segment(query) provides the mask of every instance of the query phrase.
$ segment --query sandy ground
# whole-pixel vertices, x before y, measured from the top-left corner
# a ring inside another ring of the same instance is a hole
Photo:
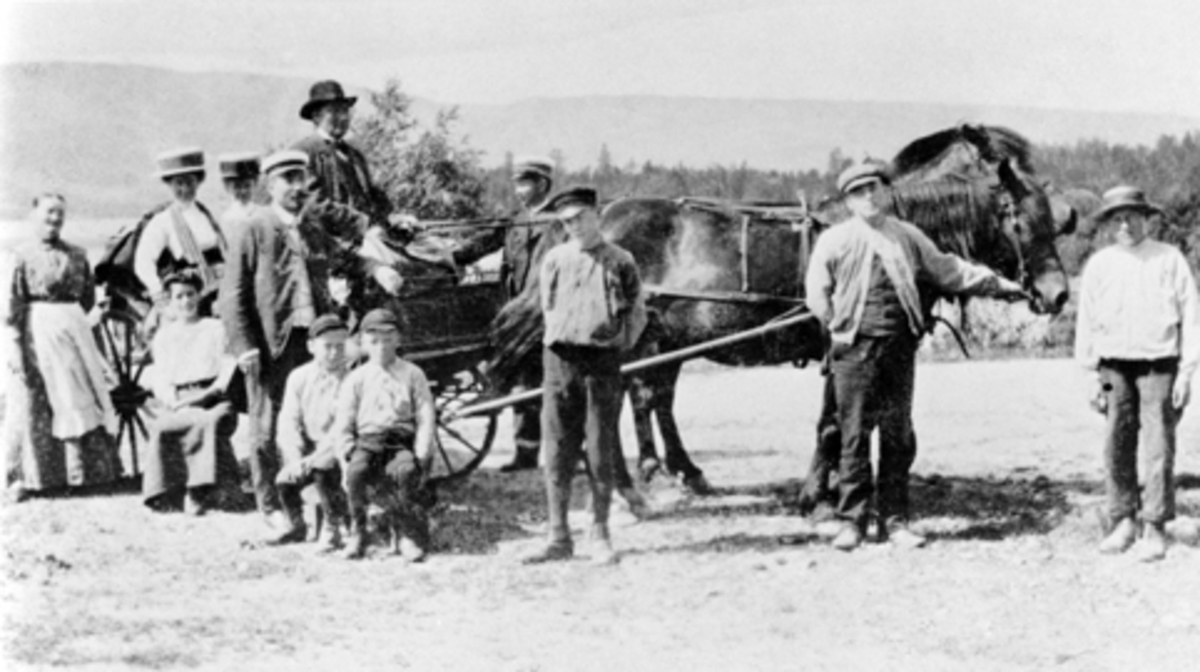
[[[316,556],[306,544],[279,549],[246,548],[261,530],[254,514],[219,511],[201,519],[144,511],[134,493],[38,499],[4,507],[3,617],[1,634],[7,669],[185,669],[642,670],[877,669],[928,670],[1193,670],[1200,659],[1200,549],[1176,543],[1165,561],[1150,565],[1098,554],[1101,420],[1085,406],[1083,380],[1069,360],[921,364],[915,413],[921,448],[912,484],[920,525],[934,540],[920,551],[872,543],[849,555],[831,550],[808,520],[788,514],[781,501],[797,488],[810,452],[821,381],[816,371],[781,367],[740,371],[696,364],[686,372],[678,403],[681,425],[695,457],[720,492],[715,498],[683,500],[670,484],[654,483],[652,493],[666,513],[641,524],[621,516],[613,532],[623,560],[615,567],[592,567],[584,558],[552,566],[522,567],[517,559],[538,544],[545,503],[537,475],[502,476],[492,469],[508,457],[504,439],[483,470],[441,497],[436,552],[425,565],[411,565],[382,551],[359,563]],[[1200,422],[1194,408],[1181,427],[1177,464],[1180,512],[1200,518]],[[586,520],[582,495],[572,519],[582,528]]]

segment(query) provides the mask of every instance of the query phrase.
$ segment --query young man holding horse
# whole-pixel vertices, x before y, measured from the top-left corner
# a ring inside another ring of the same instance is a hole
[[[925,325],[918,283],[928,283],[947,292],[1015,299],[1026,296],[1020,285],[941,250],[915,226],[885,213],[887,173],[882,165],[866,163],[845,170],[837,183],[853,218],[823,233],[815,245],[805,281],[806,303],[829,331],[831,342],[830,362],[838,424],[842,437],[836,515],[844,524],[832,542],[837,549],[850,551],[860,545],[866,532],[871,498],[875,495],[880,537],[911,547],[924,545],[924,539],[908,528],[908,479],[916,448],[911,416],[916,350]],[[871,435],[877,426],[880,431],[879,474],[873,481],[870,454]]]
[[[1107,433],[1104,450],[1108,514],[1114,527],[1100,545],[1101,553],[1122,553],[1136,542],[1142,529],[1137,554],[1142,561],[1158,561],[1166,555],[1164,525],[1175,517],[1173,470],[1176,426],[1189,399],[1192,378],[1200,362],[1200,307],[1195,280],[1185,258],[1178,248],[1147,238],[1148,219],[1162,211],[1147,201],[1142,190],[1123,185],[1107,191],[1096,220],[1113,225],[1116,244],[1099,251],[1089,259],[1083,273],[1076,329],[1075,358],[1093,374],[1092,404],[1106,415]],[[1139,429],[1141,433],[1142,463],[1146,466],[1144,490],[1138,493]]]
[[[613,460],[619,459],[618,423],[623,391],[620,369],[622,353],[633,346],[645,326],[646,316],[639,272],[631,253],[605,240],[600,233],[596,190],[580,187],[558,194],[543,210],[560,218],[571,240],[548,251],[540,269],[539,286],[545,322],[543,361],[544,369],[542,427],[549,520],[549,544],[524,560],[529,564],[569,559],[574,550],[567,518],[575,466],[583,456],[592,492],[592,561],[608,565],[618,561],[609,536],[608,517],[613,488]]]

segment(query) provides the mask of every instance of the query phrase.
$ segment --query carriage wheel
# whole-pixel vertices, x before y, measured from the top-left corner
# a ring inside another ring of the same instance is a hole
[[[474,416],[444,420],[448,411],[466,406],[480,400],[487,390],[486,379],[477,369],[471,368],[456,374],[453,380],[439,384],[435,390],[438,416],[436,437],[430,477],[433,482],[451,481],[466,476],[478,466],[488,454],[497,429],[498,420],[495,414]]]
[[[109,367],[111,375],[110,397],[118,419],[117,446],[122,455],[128,447],[130,475],[137,475],[140,471],[138,462],[140,446],[145,444],[149,439],[148,425],[151,418],[146,408],[147,401],[153,394],[141,384],[141,378],[149,359],[147,348],[141,336],[140,322],[136,315],[129,311],[112,309],[104,312],[97,327],[97,339],[102,354]]]

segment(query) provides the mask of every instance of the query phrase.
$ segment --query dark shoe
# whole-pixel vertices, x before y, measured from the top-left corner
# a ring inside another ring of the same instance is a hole
[[[1138,526],[1130,516],[1120,520],[1109,534],[1101,543],[1099,549],[1102,554],[1116,554],[1123,553],[1136,541],[1138,534]]]
[[[573,557],[573,544],[570,540],[552,541],[537,552],[522,558],[522,564],[529,565],[540,564],[568,560]]]
[[[831,543],[832,547],[838,550],[849,552],[857,548],[861,545],[863,538],[863,533],[858,525],[851,523],[845,523],[838,534],[833,539]]]
[[[276,546],[302,542],[306,540],[307,536],[307,529],[305,525],[294,525],[289,529],[285,529],[269,537],[265,543],[269,546]]]
[[[539,450],[535,448],[526,448],[518,447],[514,456],[513,460],[509,463],[500,467],[499,471],[502,473],[512,473],[520,471],[535,470],[538,468],[538,460]]]

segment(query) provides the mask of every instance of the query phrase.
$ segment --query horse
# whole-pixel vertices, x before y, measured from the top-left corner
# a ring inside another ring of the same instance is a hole
[[[606,239],[630,251],[650,292],[648,304],[658,317],[657,347],[668,351],[752,328],[800,309],[807,246],[805,227],[753,223],[738,209],[653,198],[625,198],[609,204],[602,212],[601,230]],[[1012,131],[995,127],[958,126],[914,141],[895,157],[896,178],[891,190],[893,211],[922,228],[939,247],[985,264],[1026,287],[1032,311],[1052,314],[1061,310],[1068,297],[1068,284],[1053,243],[1057,234],[1049,202],[1040,184],[1032,178],[1028,142]],[[691,461],[677,433],[670,407],[682,363],[663,366],[631,382],[634,416],[639,435],[639,467],[645,477],[659,465],[650,430],[650,414],[657,415],[666,446],[666,471],[703,486],[702,473]],[[494,353],[488,372],[502,390],[517,361],[540,345],[542,324],[536,282],[502,308],[494,324]],[[824,347],[819,325],[811,321],[705,355],[708,359],[729,365],[744,366],[820,359]],[[811,213],[809,230],[819,230],[838,222],[845,208],[835,198]]]

